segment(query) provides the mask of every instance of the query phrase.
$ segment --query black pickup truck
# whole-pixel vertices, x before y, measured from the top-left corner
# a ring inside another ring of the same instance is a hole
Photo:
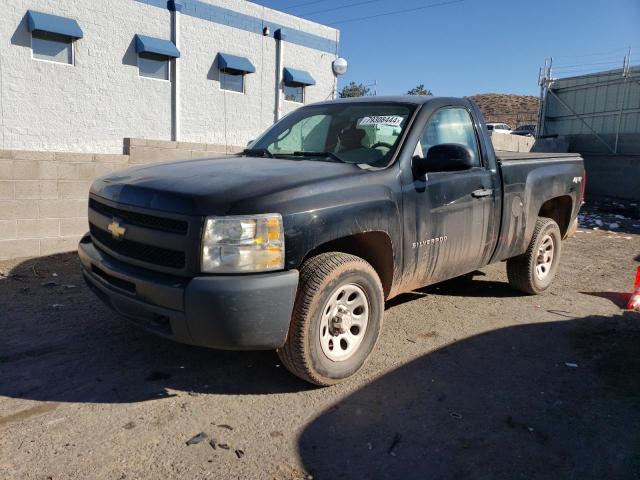
[[[304,106],[276,123],[239,155],[141,166],[103,176],[92,184],[89,201],[90,232],[80,241],[79,254],[85,279],[98,296],[118,312],[149,331],[180,342],[222,349],[276,349],[284,365],[294,374],[317,385],[330,385],[349,377],[359,370],[373,349],[382,327],[385,301],[401,293],[465,274],[488,264],[505,260],[510,285],[530,295],[547,290],[558,268],[562,240],[570,234],[583,198],[585,177],[582,158],[572,154],[495,153],[478,107],[468,99],[421,97],[370,97],[332,101]]]

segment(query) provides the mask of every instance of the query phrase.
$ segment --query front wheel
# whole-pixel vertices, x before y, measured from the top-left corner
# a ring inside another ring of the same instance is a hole
[[[362,258],[338,252],[331,252],[321,254],[306,261],[300,271],[300,281],[287,341],[278,354],[285,367],[295,375],[311,383],[321,386],[328,386],[344,380],[355,374],[362,367],[375,345],[381,328],[384,309],[384,295],[380,280],[372,266]]]
[[[554,279],[559,264],[561,249],[561,234],[557,223],[552,219],[540,216],[537,220],[533,235],[526,253],[507,260],[507,274],[510,285],[514,288],[529,294],[540,294],[548,288]]]

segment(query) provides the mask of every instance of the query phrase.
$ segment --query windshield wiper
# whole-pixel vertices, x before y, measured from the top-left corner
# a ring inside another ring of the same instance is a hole
[[[255,156],[264,157],[275,158],[274,156],[268,149],[264,148],[259,148],[261,149],[247,149],[243,150],[243,154],[249,156]]]
[[[322,152],[320,151],[316,152],[300,151],[296,151],[291,154],[294,156],[298,156],[305,157],[303,156],[314,157],[320,157],[329,158],[336,161],[343,163],[350,163],[345,160],[341,158],[337,155],[331,152],[326,151]]]

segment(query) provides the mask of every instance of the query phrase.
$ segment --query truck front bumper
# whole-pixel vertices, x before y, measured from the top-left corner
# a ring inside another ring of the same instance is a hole
[[[81,240],[78,250],[84,278],[88,285],[108,306],[142,328],[167,338],[183,343],[220,349],[239,350],[266,350],[280,348],[286,340],[298,283],[298,270],[292,270],[272,273],[248,275],[200,276],[190,279],[169,276],[130,266],[104,254],[93,245],[88,235]]]

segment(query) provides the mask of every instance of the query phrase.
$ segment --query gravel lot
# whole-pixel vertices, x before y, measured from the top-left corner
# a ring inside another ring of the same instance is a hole
[[[640,236],[623,224],[616,233],[581,229],[575,238],[565,243],[560,271],[551,290],[541,297],[522,296],[508,287],[503,264],[489,266],[476,274],[404,295],[388,303],[382,336],[370,361],[356,379],[329,389],[311,388],[286,372],[273,352],[240,353],[214,351],[171,343],[130,326],[97,301],[83,285],[74,253],[0,265],[0,479],[270,478],[363,479],[373,478],[640,479],[640,314],[622,310],[640,260]],[[209,439],[189,447],[185,442],[202,431]]]

